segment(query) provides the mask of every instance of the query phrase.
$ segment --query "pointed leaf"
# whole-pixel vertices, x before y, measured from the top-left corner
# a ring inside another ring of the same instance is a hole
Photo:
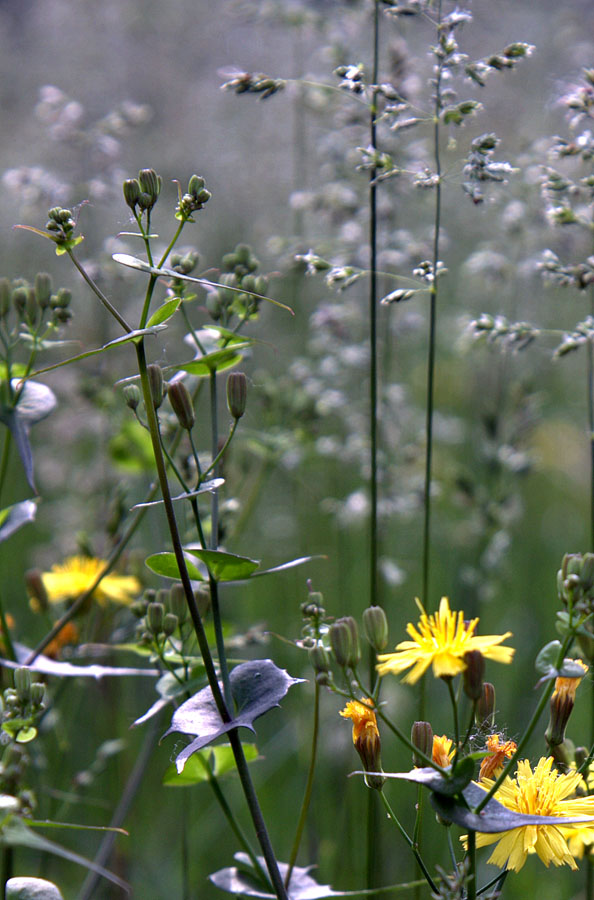
[[[166,770],[163,777],[163,785],[174,787],[184,787],[206,782],[209,778],[211,768],[215,777],[219,778],[228,772],[235,770],[235,762],[231,745],[227,744],[222,744],[209,749],[197,752],[188,760],[182,773],[178,773],[174,764],[170,765]],[[248,762],[258,759],[258,751],[256,745],[244,743],[242,745],[245,757]]]
[[[232,347],[214,351],[191,361],[171,367],[173,371],[183,371],[189,374],[200,377],[210,376],[213,372],[225,370],[232,367],[241,361],[243,356],[237,351],[249,345],[246,343]]]
[[[173,297],[161,305],[150,317],[147,323],[147,327],[151,327],[163,323],[173,316],[179,307],[182,298],[177,297]]]
[[[6,846],[24,846],[39,852],[47,852],[83,866],[93,871],[112,882],[128,893],[131,887],[126,882],[96,863],[32,831],[20,819],[14,818],[2,828],[0,835],[0,844]]]
[[[0,543],[4,541],[25,524],[34,520],[36,515],[37,505],[35,501],[30,500],[26,500],[0,510]]]
[[[251,578],[261,577],[266,575],[273,574],[280,572],[299,566],[316,559],[326,559],[328,558],[324,555],[319,554],[295,559],[268,569],[254,572],[252,573]]]
[[[32,671],[40,672],[44,674],[62,677],[91,677],[99,679],[105,676],[147,676],[154,677],[160,674],[157,669],[141,669],[126,667],[116,667],[97,665],[75,665],[68,662],[56,661],[41,654],[36,657],[35,661],[28,666]],[[0,658],[0,666],[15,669],[24,665],[32,653],[32,649],[15,642],[14,647],[17,657],[17,662]]]
[[[210,687],[206,687],[181,705],[173,715],[172,724],[162,737],[177,732],[198,736],[178,756],[176,761],[177,771],[181,772],[190,756],[233,728],[243,727],[254,731],[252,721],[278,705],[292,685],[304,681],[290,677],[287,672],[278,668],[271,660],[256,660],[238,665],[230,674],[231,691],[237,708],[237,713],[231,722],[223,723],[215,703]]]
[[[157,268],[149,264],[145,261],[127,254],[117,253],[112,255],[113,260],[121,264],[156,276],[163,276],[176,279],[200,284],[206,287],[215,288],[221,287],[227,290],[250,295],[266,301],[286,310],[294,315],[293,310],[286,305],[269,297],[243,289],[229,286],[210,281],[206,279],[182,274],[170,268],[166,267]]]
[[[145,559],[145,565],[155,573],[161,576],[180,580],[180,573],[176,558],[174,552],[160,552],[151,555]],[[197,568],[197,554],[193,555],[188,553],[184,553],[184,557],[189,576],[191,580],[204,581],[204,576],[201,571]]]
[[[171,498],[173,502],[186,499],[190,499],[206,492],[213,492],[225,483],[224,478],[215,478],[201,484],[199,488],[191,492],[183,493]],[[162,499],[156,501],[142,502],[134,505],[131,510],[156,506],[164,504]]]
[[[244,580],[249,577],[260,565],[259,561],[249,558],[228,553],[222,551],[206,550],[194,545],[188,545],[194,554],[205,563],[215,580],[221,582]]]
[[[250,345],[256,342],[256,338],[247,337],[231,330],[215,324],[207,323],[202,326],[202,329],[211,332],[215,332],[218,336],[217,343],[222,347],[232,346],[237,344]]]

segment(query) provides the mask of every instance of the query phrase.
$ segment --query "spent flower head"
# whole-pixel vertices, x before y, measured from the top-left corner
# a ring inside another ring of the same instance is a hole
[[[432,664],[434,677],[452,677],[464,671],[466,667],[465,654],[478,649],[485,658],[504,663],[510,663],[514,652],[512,648],[498,646],[511,635],[511,631],[501,635],[476,636],[475,632],[479,619],[475,618],[465,623],[463,612],[450,612],[448,597],[442,597],[438,613],[428,615],[420,603],[421,617],[417,628],[411,622],[407,626],[407,632],[412,639],[398,644],[394,653],[378,655],[379,664],[377,669],[380,676],[390,673],[398,674],[413,666],[411,670],[403,680],[414,685]]]

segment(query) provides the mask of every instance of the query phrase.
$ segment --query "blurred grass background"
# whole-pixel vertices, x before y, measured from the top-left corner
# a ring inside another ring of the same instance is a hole
[[[349,47],[348,61],[369,63],[371,37],[348,22],[361,3],[315,2],[305,8],[320,15],[320,25],[296,27],[264,14],[267,4],[209,3],[204,0],[106,0],[100,6],[87,0],[4,0],[0,5],[0,171],[38,166],[69,188],[64,197],[48,197],[0,188],[1,275],[30,278],[41,269],[74,292],[75,319],[68,336],[94,347],[114,335],[90,293],[45,242],[11,228],[17,222],[43,227],[49,204],[77,205],[88,198],[90,181],[100,172],[105,186],[81,211],[82,257],[108,267],[109,286],[126,310],[139,307],[142,280],[113,271],[111,237],[130,226],[119,185],[142,167],[155,166],[165,181],[157,217],[164,227],[176,193],[170,179],[185,181],[194,170],[205,177],[213,198],[183,241],[199,248],[202,266],[213,266],[240,240],[251,244],[267,271],[279,270],[295,218],[288,199],[295,190],[321,188],[325,171],[319,144],[329,137],[335,120],[298,110],[295,91],[264,101],[220,93],[221,70],[231,66],[288,78],[306,73],[328,81],[331,66],[326,48],[339,35]],[[588,550],[588,456],[584,352],[552,364],[550,344],[538,344],[521,355],[504,357],[492,349],[459,350],[460,316],[490,311],[555,329],[569,328],[588,313],[586,298],[544,288],[533,262],[546,246],[577,252],[571,238],[548,231],[540,207],[535,145],[565,128],[555,100],[593,58],[594,10],[590,2],[477,2],[470,4],[475,21],[464,33],[466,51],[480,57],[516,39],[534,43],[537,51],[518,71],[496,78],[479,96],[486,106],[468,132],[495,131],[502,140],[501,156],[521,168],[504,196],[524,203],[517,232],[501,230],[504,201],[498,197],[475,209],[456,183],[445,190],[443,258],[451,272],[441,288],[437,407],[441,416],[435,455],[437,495],[431,584],[433,599],[447,593],[468,615],[476,611],[477,587],[467,576],[482,552],[475,500],[465,491],[468,480],[497,497],[502,479],[486,452],[489,423],[521,429],[519,444],[531,461],[507,489],[523,509],[509,527],[510,547],[489,573],[480,611],[482,633],[513,631],[517,655],[512,672],[496,672],[500,728],[517,737],[535,701],[533,659],[541,645],[554,637],[555,577],[563,553]],[[238,633],[256,623],[291,640],[299,637],[306,576],[323,592],[329,615],[358,614],[369,603],[365,519],[335,513],[333,504],[363,487],[359,470],[342,457],[315,454],[314,440],[340,426],[331,416],[300,424],[289,403],[284,424],[299,450],[294,465],[288,452],[267,468],[245,531],[229,549],[274,564],[309,553],[328,556],[304,569],[224,590],[225,611]],[[129,476],[106,459],[113,427],[127,414],[112,382],[132,370],[131,351],[46,377],[60,399],[59,410],[36,429],[38,482],[42,498],[36,523],[18,533],[0,551],[4,600],[24,641],[34,644],[43,628],[28,610],[22,575],[30,565],[47,566],[73,551],[79,531],[94,539],[105,523],[109,493],[121,481],[134,501],[141,496],[147,475]],[[230,861],[235,849],[205,786],[184,792],[160,787],[161,776],[174,751],[170,738],[155,753],[127,825],[132,837],[118,840],[114,868],[131,881],[136,897],[181,897],[182,806],[189,808],[191,897],[219,896],[204,878]],[[66,685],[55,732],[48,730],[46,768],[35,775],[47,816],[57,812],[43,792],[50,784],[65,791],[73,774],[89,765],[100,742],[122,735],[128,745],[89,792],[109,808],[84,803],[68,811],[70,821],[105,824],[144,738],[128,725],[154,701],[148,685],[103,683]],[[335,698],[323,696],[322,754],[312,818],[299,861],[320,863],[319,880],[347,890],[361,886],[364,878],[364,790],[346,774],[358,766]],[[253,768],[277,853],[286,860],[305,779],[313,695],[311,679],[257,726],[262,759]],[[272,295],[295,306],[295,318],[266,306],[254,334],[263,338],[248,366],[253,385],[244,427],[248,435],[274,429],[262,387],[269,376],[283,384],[290,360],[308,355],[311,313],[330,296],[322,282],[292,274],[273,280]],[[83,107],[82,122],[92,124],[128,100],[151,108],[150,122],[121,136],[116,155],[51,139],[34,112],[43,85],[55,85]],[[420,589],[421,514],[415,509],[382,518],[381,550],[404,574],[382,588],[394,644],[403,638],[406,621],[417,621],[413,598]],[[384,383],[397,382],[413,407],[423,407],[425,383],[425,311],[422,303],[383,314]],[[561,872],[548,873],[532,859],[520,875],[507,878],[506,897],[519,898],[538,891],[551,900],[578,896],[583,877]],[[432,195],[401,192],[388,183],[381,193],[391,206],[392,226],[425,236],[431,225]],[[413,869],[396,834],[382,835],[386,882],[412,877]],[[387,22],[383,40],[404,39],[421,74],[426,66],[427,32]],[[274,637],[245,654],[269,655],[296,676],[307,671],[301,654]],[[384,691],[389,711],[405,730],[416,715],[414,693],[393,683]],[[253,483],[259,469],[246,439],[229,461],[231,488]],[[42,862],[41,874],[57,879],[67,897],[76,895],[82,872],[52,860]],[[153,512],[137,544],[138,556],[167,547],[163,523]],[[493,278],[464,266],[473,253],[486,248],[502,253],[504,270]],[[570,733],[587,744],[592,686],[584,683]],[[327,217],[305,214],[300,249],[329,239]],[[448,711],[440,707],[441,685],[429,685],[433,727],[439,735],[450,728]],[[416,791],[396,786],[389,793],[410,825]],[[409,767],[408,754],[384,740],[385,769]],[[407,447],[385,446],[386,470],[402,466]],[[26,484],[15,462],[9,501],[23,498]],[[344,298],[366,307],[365,282],[358,282]],[[366,404],[366,384],[354,377],[352,404]],[[366,204],[366,176],[352,175],[361,208]],[[92,856],[97,837],[76,837],[76,847]],[[456,172],[466,133],[446,158]],[[419,419],[412,415],[403,437],[418,440]],[[405,470],[418,478],[421,462],[415,457]],[[28,871],[25,852],[16,854],[18,872]],[[154,347],[155,358],[168,359],[165,345]],[[542,739],[534,739],[533,756],[545,751]],[[115,896],[111,887],[101,886],[96,897]],[[276,4],[300,15],[299,4]]]

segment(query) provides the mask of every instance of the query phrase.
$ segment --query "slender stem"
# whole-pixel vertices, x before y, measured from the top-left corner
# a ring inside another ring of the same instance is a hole
[[[459,751],[460,738],[459,731],[458,706],[453,686],[453,680],[450,676],[444,679],[447,684],[452,706],[454,725],[454,735],[455,753],[453,766],[455,767]]]
[[[68,249],[67,251],[70,258],[73,263],[85,281],[96,295],[104,306],[119,323],[126,332],[130,333],[133,329],[126,321],[103,293],[76,258],[72,250]]]
[[[390,819],[394,822],[398,830],[411,849],[427,882],[433,891],[438,895],[438,889],[415,845],[395,815],[383,791],[380,789],[379,794]]]
[[[233,438],[239,422],[239,419],[235,419],[233,423],[226,441],[209,466],[202,474],[202,480],[217,468],[219,462],[224,455],[230,444]]]
[[[467,885],[467,900],[476,900],[476,832],[469,830],[467,836],[467,858],[469,862]]]
[[[12,435],[9,429],[6,429],[4,433],[4,439],[2,451],[2,457],[0,463],[0,497],[4,486],[10,457],[10,453],[12,442]]]
[[[218,465],[216,461],[218,454],[218,429],[217,388],[216,371],[212,371],[210,375],[210,398],[211,402],[210,406],[211,418],[211,446],[212,458],[214,462],[214,468],[211,466],[215,479],[218,475]],[[218,490],[212,491],[211,508],[211,549],[217,549],[218,545]]]
[[[317,756],[317,751],[319,727],[320,687],[316,681],[314,689],[314,705],[312,738],[309,767],[303,799],[286,875],[285,880],[285,887],[289,888],[291,876],[295,865],[311,800]]]
[[[369,191],[369,242],[370,264],[369,293],[370,365],[369,403],[370,407],[369,433],[370,439],[370,589],[369,604],[378,604],[378,529],[377,525],[378,503],[377,441],[378,420],[378,362],[377,339],[377,199],[376,166],[370,170]],[[370,107],[370,146],[373,154],[377,149],[377,90],[379,55],[379,0],[375,0],[373,26],[373,48],[372,93]]]
[[[490,881],[477,891],[477,896],[478,896],[484,893],[492,887],[498,884],[498,890],[500,891],[508,875],[510,870],[506,870],[493,877]],[[498,894],[492,896],[500,896]]]
[[[222,695],[205,631],[192,588],[186,565],[167,478],[167,474],[158,431],[158,425],[149,385],[144,344],[143,340],[135,344],[142,388],[153,449],[173,549],[204,664],[206,673],[216,706],[223,722],[231,722],[231,714]],[[242,745],[236,729],[229,731],[229,737],[242,787],[273,886],[279,900],[288,900],[286,892],[253,785]]]

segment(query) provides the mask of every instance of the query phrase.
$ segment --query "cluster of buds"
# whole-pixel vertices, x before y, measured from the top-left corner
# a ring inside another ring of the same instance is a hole
[[[259,266],[259,262],[250,247],[244,244],[238,244],[234,251],[224,255],[222,261],[224,271],[220,279],[220,287],[209,292],[206,304],[210,314],[215,321],[227,315],[229,311],[234,312],[244,318],[248,318],[256,315],[259,309],[260,295],[265,295],[268,287],[268,280],[266,276],[255,274]]]
[[[139,621],[136,628],[137,639],[145,646],[153,646],[161,643],[171,637],[188,620],[189,612],[184,588],[181,583],[176,583],[169,589],[163,589],[157,590],[147,589],[141,598],[131,605],[131,609]],[[194,597],[200,614],[203,618],[207,613],[210,606],[210,594],[207,587],[201,587],[194,591]]]
[[[149,212],[153,208],[157,201],[162,187],[162,181],[161,176],[156,173],[154,169],[140,169],[137,179],[126,179],[123,184],[123,191],[125,202],[135,215],[137,206],[141,213],[145,211]]]
[[[4,798],[4,806],[6,810],[6,801],[10,798],[16,801],[14,811],[20,813],[26,817],[31,817],[37,803],[34,793],[28,788],[23,787],[24,780],[27,772],[29,757],[23,746],[14,743],[4,749],[0,763],[0,791]]]
[[[234,91],[238,95],[246,92],[258,94],[260,99],[266,99],[281,90],[287,85],[285,79],[276,79],[261,73],[250,73],[241,71],[235,73],[233,78],[228,81],[221,86],[222,90]]]
[[[60,325],[68,322],[72,317],[70,306],[72,298],[71,292],[65,288],[60,288],[57,292],[53,293],[51,277],[45,273],[37,273],[33,286],[23,278],[12,282],[5,278],[0,278],[0,320],[10,327],[9,319],[13,311],[19,324],[23,325],[31,333],[39,329],[42,325],[56,328]]]
[[[33,725],[34,721],[44,709],[45,687],[42,683],[33,681],[31,670],[25,666],[14,670],[14,688],[5,689],[2,696],[2,731],[5,736],[9,736],[19,743],[25,743],[34,738],[37,732]]]
[[[189,181],[187,192],[182,195],[180,186],[179,191],[179,198],[176,213],[176,217],[185,221],[190,220],[191,214],[203,208],[210,198],[211,194],[205,187],[205,180],[203,177],[193,174]]]
[[[59,245],[68,245],[73,239],[73,233],[76,226],[76,222],[70,209],[66,209],[59,207],[54,207],[48,211],[48,221],[46,224],[46,228],[54,242]]]
[[[589,616],[594,610],[594,553],[578,554],[565,554],[562,561],[561,567],[557,574],[557,587],[559,599],[565,607],[580,615]],[[592,658],[591,654],[587,653],[588,658]]]

